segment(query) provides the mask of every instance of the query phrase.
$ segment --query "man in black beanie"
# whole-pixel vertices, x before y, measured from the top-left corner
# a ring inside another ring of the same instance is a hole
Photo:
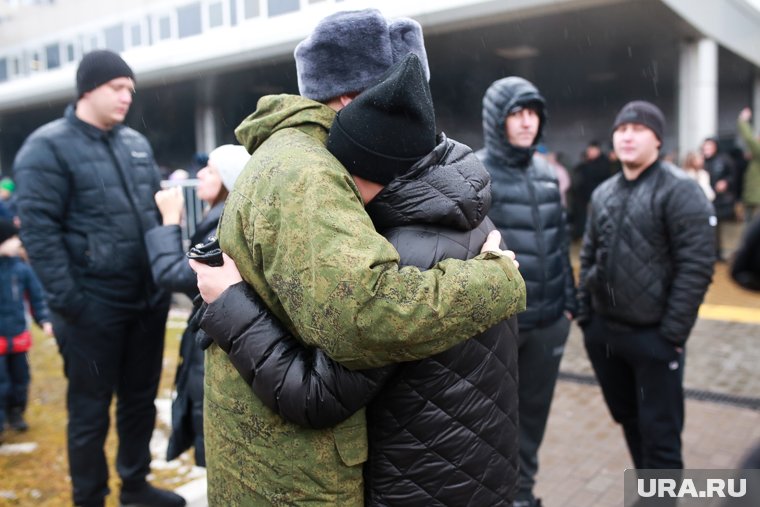
[[[696,320],[698,310],[712,277],[715,256],[714,227],[716,222],[712,206],[696,182],[675,166],[659,161],[666,120],[659,108],[649,102],[636,101],[625,104],[613,122],[613,147],[622,165],[622,171],[600,185],[593,193],[580,257],[579,308],[578,321],[584,332],[586,349],[612,417],[621,424],[634,466],[638,469],[682,469],[681,437],[684,419],[683,373],[685,343]]]
[[[131,104],[135,86],[133,71],[119,55],[109,51],[94,51],[83,56],[76,75],[77,102],[68,106],[63,117],[39,128],[26,139],[14,162],[22,237],[31,262],[45,289],[68,383],[67,400],[68,417],[67,443],[74,504],[85,506],[103,506],[108,492],[108,469],[103,447],[109,430],[109,409],[114,393],[117,397],[116,424],[119,441],[116,468],[122,481],[121,504],[170,507],[186,505],[184,499],[174,493],[155,488],[146,482],[151,460],[149,444],[155,424],[155,398],[161,371],[165,326],[170,296],[154,285],[144,243],[144,232],[161,222],[153,197],[160,187],[160,178],[150,145],[142,135],[122,124]]]

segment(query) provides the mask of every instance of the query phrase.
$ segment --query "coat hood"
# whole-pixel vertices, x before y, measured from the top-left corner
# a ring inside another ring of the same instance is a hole
[[[336,112],[324,104],[296,95],[281,94],[265,96],[259,99],[256,111],[243,120],[235,130],[236,138],[251,154],[266,140],[280,130],[294,128],[302,131],[325,142],[327,138],[327,133],[335,117]]]
[[[458,230],[470,230],[476,228],[486,217],[491,205],[490,175],[469,147],[440,134],[436,148],[416,164],[406,173],[395,178],[367,205],[366,209],[377,229],[381,231],[390,227],[413,224],[431,224],[451,227]]]
[[[483,99],[483,127],[485,148],[488,156],[505,161],[510,165],[517,166],[527,166],[541,137],[546,119],[546,112],[545,101],[535,86],[523,78],[512,76],[495,81],[487,90]],[[533,144],[530,148],[515,147],[508,142],[506,135],[505,122],[508,113],[514,106],[525,105],[529,103],[539,104],[540,126]]]

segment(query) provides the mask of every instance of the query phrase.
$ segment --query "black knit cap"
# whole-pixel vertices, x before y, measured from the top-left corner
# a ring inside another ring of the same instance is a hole
[[[612,128],[613,132],[619,126],[626,123],[634,123],[644,125],[653,131],[658,139],[662,142],[665,125],[665,119],[663,114],[659,108],[650,102],[642,101],[633,101],[626,104],[620,111],[616,117]]]
[[[135,80],[134,73],[127,63],[116,53],[106,50],[96,50],[84,55],[78,67],[76,77],[77,91],[80,98],[86,93],[114,79],[121,77],[127,77]]]
[[[377,83],[368,88],[338,113],[329,133],[327,148],[346,168],[350,173],[370,181],[386,185],[434,149],[436,142],[435,115],[430,91],[421,62],[417,56],[411,53],[381,76]]]
[[[12,220],[6,219],[0,219],[0,243],[4,242],[10,238],[18,234],[18,230]]]

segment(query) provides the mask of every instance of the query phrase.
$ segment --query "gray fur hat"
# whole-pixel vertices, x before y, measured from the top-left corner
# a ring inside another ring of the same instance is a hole
[[[326,17],[320,21],[311,34],[296,47],[294,54],[296,62],[299,92],[302,96],[321,102],[353,92],[361,92],[376,82],[381,75],[411,52],[416,54],[423,66],[426,79],[430,77],[422,30],[418,22],[409,18],[386,19],[377,8],[357,11],[342,11]]]

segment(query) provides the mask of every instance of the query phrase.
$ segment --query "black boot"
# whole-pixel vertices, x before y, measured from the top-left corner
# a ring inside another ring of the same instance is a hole
[[[186,505],[185,499],[179,495],[171,491],[157,488],[147,483],[143,483],[138,489],[122,489],[120,496],[120,501],[121,507],[182,507]]]
[[[29,426],[24,419],[23,414],[23,409],[19,407],[14,407],[9,410],[8,419],[9,426],[14,430],[20,432],[24,432],[28,430]]]

